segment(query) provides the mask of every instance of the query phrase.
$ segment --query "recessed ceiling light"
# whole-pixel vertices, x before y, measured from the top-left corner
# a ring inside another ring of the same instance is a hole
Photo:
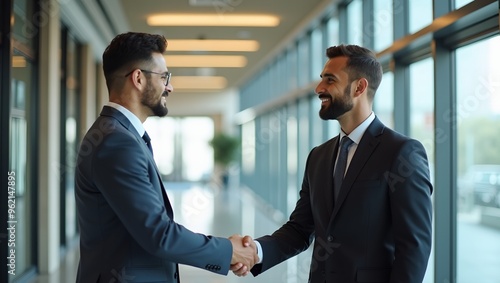
[[[17,68],[22,67],[26,67],[27,63],[24,57],[22,56],[12,56],[12,67]]]
[[[280,21],[278,17],[273,15],[252,14],[234,15],[202,14],[156,14],[147,17],[147,24],[151,26],[236,26],[259,27],[274,27],[279,25]]]
[[[172,85],[174,90],[184,90],[188,89],[193,90],[215,90],[224,89],[227,85],[227,78],[220,76],[172,76]]]
[[[260,47],[258,42],[254,40],[211,40],[205,39],[197,40],[171,39],[167,39],[168,43],[167,51],[231,51],[252,52],[257,51]]]
[[[247,65],[247,60],[245,56],[233,55],[165,55],[167,67],[232,67],[243,67]]]

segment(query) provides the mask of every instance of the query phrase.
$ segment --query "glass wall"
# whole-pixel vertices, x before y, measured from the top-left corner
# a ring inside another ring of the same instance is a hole
[[[456,80],[457,166],[457,269],[457,282],[461,283],[472,282],[498,282],[500,278],[500,256],[500,150],[500,67],[497,63],[500,59],[500,36],[493,37],[456,49]]]
[[[347,35],[347,44],[354,44],[362,46],[363,44],[363,19],[362,14],[363,4],[362,0],[353,0],[347,7],[347,28],[348,26]]]
[[[422,143],[426,151],[429,165],[431,182],[434,187],[434,144],[435,140],[434,135],[435,130],[434,125],[434,76],[433,72],[434,68],[433,59],[430,57],[414,63],[409,66],[410,88],[410,137],[416,139]],[[423,283],[433,282],[434,272],[434,245],[433,243],[429,262]]]
[[[35,106],[30,98],[33,97],[33,65],[28,58],[18,54],[13,57],[13,60],[23,61],[23,64],[14,63],[11,72],[11,108],[10,112],[11,122],[9,158],[10,162],[10,170],[15,176],[15,213],[13,221],[18,221],[14,224],[16,228],[15,246],[16,266],[16,275],[11,277],[13,279],[17,278],[33,264],[33,246],[32,237],[35,233],[33,223],[37,220],[33,217],[34,207],[34,201],[33,197],[34,189],[33,177],[34,173],[33,161],[35,160],[33,154],[34,149],[31,142],[34,138],[34,125],[30,119],[35,112],[33,108]]]
[[[208,117],[185,117],[180,122],[180,141],[182,145],[182,180],[195,181],[206,180],[210,178],[210,174],[213,170],[214,166],[213,162],[213,151],[209,144],[210,140],[214,137],[214,124],[212,119]]]
[[[287,167],[287,214],[293,209],[300,189],[307,155],[313,147],[338,134],[340,125],[334,121],[323,122],[318,117],[319,104],[314,89],[301,89],[297,86],[314,85],[317,60],[316,48],[320,42],[317,35],[321,31],[323,48],[341,43],[363,44],[362,27],[373,27],[373,37],[367,37],[365,44],[372,44],[384,68],[383,80],[375,96],[373,110],[385,125],[420,141],[424,145],[428,157],[433,191],[434,229],[433,246],[424,282],[487,282],[496,283],[500,277],[496,267],[500,265],[500,160],[498,156],[500,141],[500,70],[498,66],[500,45],[497,1],[472,1],[404,0],[400,1],[376,0],[372,3],[356,0],[343,2],[327,12],[305,32],[311,36],[300,35],[277,55],[275,64],[286,66],[271,75],[285,81],[286,89],[281,95],[282,104],[257,100],[253,94],[268,91],[261,82],[271,74],[266,66],[241,89],[240,111],[252,109],[255,119],[241,124],[243,141],[247,146],[247,154],[242,156],[241,182],[252,190],[259,191],[261,185],[284,174],[279,163],[253,155],[257,150],[270,153],[285,148]],[[257,144],[260,125],[275,108],[286,109],[287,143]],[[306,54],[315,62],[310,62],[310,77],[300,73]],[[278,190],[261,194],[271,204],[277,199]],[[460,9],[464,17],[455,17],[454,9]],[[305,41],[309,41],[309,51],[304,47]],[[442,26],[430,25],[434,23],[447,23]],[[322,65],[328,58],[323,57]]]
[[[434,87],[434,76],[433,72],[434,68],[433,60],[430,57],[412,64],[409,66],[410,80],[410,136],[420,141],[424,146],[427,153],[431,175],[431,180],[433,179],[434,157]]]
[[[409,33],[413,33],[418,31],[428,25],[433,21],[433,0],[408,0],[409,8]]]
[[[201,182],[208,181],[213,177],[212,173],[214,169],[213,154],[213,149],[208,143],[214,136],[214,123],[212,118],[208,117],[151,117],[143,124],[151,139],[155,160],[163,180],[173,182]]]
[[[323,42],[323,33],[322,29],[317,28],[312,31],[311,36],[311,49],[310,47],[311,60],[309,64],[310,66],[308,82],[312,81],[319,80],[319,75],[324,65],[325,54],[325,50]]]
[[[79,112],[80,98],[80,71],[81,67],[80,63],[81,59],[79,45],[67,29],[63,29],[62,33],[61,46],[61,117],[60,122],[61,136],[60,165],[60,183],[61,193],[60,197],[61,207],[61,225],[60,234],[61,246],[65,247],[77,235],[76,214],[76,210],[74,192],[74,170],[76,162],[80,129],[80,116]]]
[[[15,177],[15,214],[11,214],[8,219],[15,228],[15,241],[13,246],[15,253],[15,275],[9,275],[9,280],[16,280],[34,269],[36,262],[36,211],[37,207],[36,197],[36,184],[35,180],[37,168],[36,117],[37,113],[36,84],[36,29],[30,21],[34,13],[35,5],[30,1],[14,1],[13,32],[11,38],[11,42],[14,47],[10,72],[11,81],[10,108],[9,161],[9,170]]]
[[[474,1],[472,0],[456,0],[454,1],[455,3],[455,9],[458,9]]]
[[[374,3],[373,19],[374,33],[373,40],[374,38],[374,50],[382,50],[391,45],[393,41],[393,5],[394,5],[392,0],[375,0]]]
[[[326,31],[324,37],[324,42],[328,44],[326,44],[324,49],[331,46],[338,45],[339,43],[339,21],[338,17],[332,17],[327,20],[326,29]]]
[[[390,128],[394,129],[394,74],[391,72],[386,72],[383,76],[381,83],[375,95],[373,108],[374,112],[384,125]]]

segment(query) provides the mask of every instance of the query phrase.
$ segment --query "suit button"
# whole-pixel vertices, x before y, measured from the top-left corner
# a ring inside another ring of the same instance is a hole
[[[332,242],[334,238],[333,236],[329,235],[327,238],[328,243],[329,242]]]

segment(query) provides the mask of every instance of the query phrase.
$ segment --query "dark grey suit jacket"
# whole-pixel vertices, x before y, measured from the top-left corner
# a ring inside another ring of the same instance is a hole
[[[376,117],[364,134],[353,157],[344,179],[338,201],[333,204],[333,169],[338,146],[338,136],[313,149],[308,157],[299,199],[289,221],[271,235],[258,238],[264,253],[263,262],[252,269],[252,273],[256,275],[293,256],[307,249],[314,238],[314,247],[310,269],[309,282],[316,283],[384,282],[421,283],[424,276],[431,247],[432,231],[432,205],[431,200],[432,186],[430,182],[427,158],[424,148],[418,141],[410,139],[386,128]]]
[[[89,130],[81,143],[76,168],[76,202],[80,232],[80,261],[76,283],[111,282],[179,282],[178,263],[190,265],[221,274],[228,274],[232,253],[232,247],[229,239],[212,237],[195,233],[174,222],[172,209],[154,160],[145,143],[126,117],[120,111],[105,105],[100,116]]]

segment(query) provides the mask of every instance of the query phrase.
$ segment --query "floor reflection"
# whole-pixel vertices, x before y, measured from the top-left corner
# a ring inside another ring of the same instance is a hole
[[[176,221],[192,231],[215,236],[228,237],[234,234],[257,236],[271,233],[277,229],[279,224],[286,220],[266,205],[260,202],[249,192],[243,189],[232,188],[226,189],[205,185],[186,183],[167,183],[166,188],[173,207]],[[298,282],[307,282],[310,259],[310,250],[281,264],[255,278],[251,275],[244,277],[237,277],[231,273],[227,276],[223,276],[200,269],[184,265],[180,265],[181,282],[196,283],[218,283],[271,282],[279,283]],[[66,283],[75,281],[79,255],[77,247],[68,253],[59,271],[53,274],[40,276],[30,283]]]
[[[249,191],[237,188],[223,189],[206,185],[186,183],[166,183],[166,189],[175,211],[175,221],[183,225],[192,231],[216,236],[227,237],[235,233],[243,235],[260,236],[271,233],[286,220],[282,214],[276,212],[253,196]],[[500,266],[500,230],[479,224],[479,210],[474,210],[475,213],[460,216],[458,220],[458,257],[457,261],[459,277],[459,283],[500,283],[500,270],[496,267]],[[269,270],[255,278],[251,275],[241,278],[236,276],[231,273],[227,276],[223,276],[188,266],[181,265],[181,276],[182,282],[193,283],[226,283],[263,282],[284,283],[307,282],[309,271],[311,248],[309,250]],[[53,274],[40,276],[30,283],[66,283],[75,281],[79,255],[77,249],[70,251],[62,262],[61,269]],[[431,272],[424,282],[429,283],[434,282]],[[431,257],[428,270],[432,272],[434,262]]]

